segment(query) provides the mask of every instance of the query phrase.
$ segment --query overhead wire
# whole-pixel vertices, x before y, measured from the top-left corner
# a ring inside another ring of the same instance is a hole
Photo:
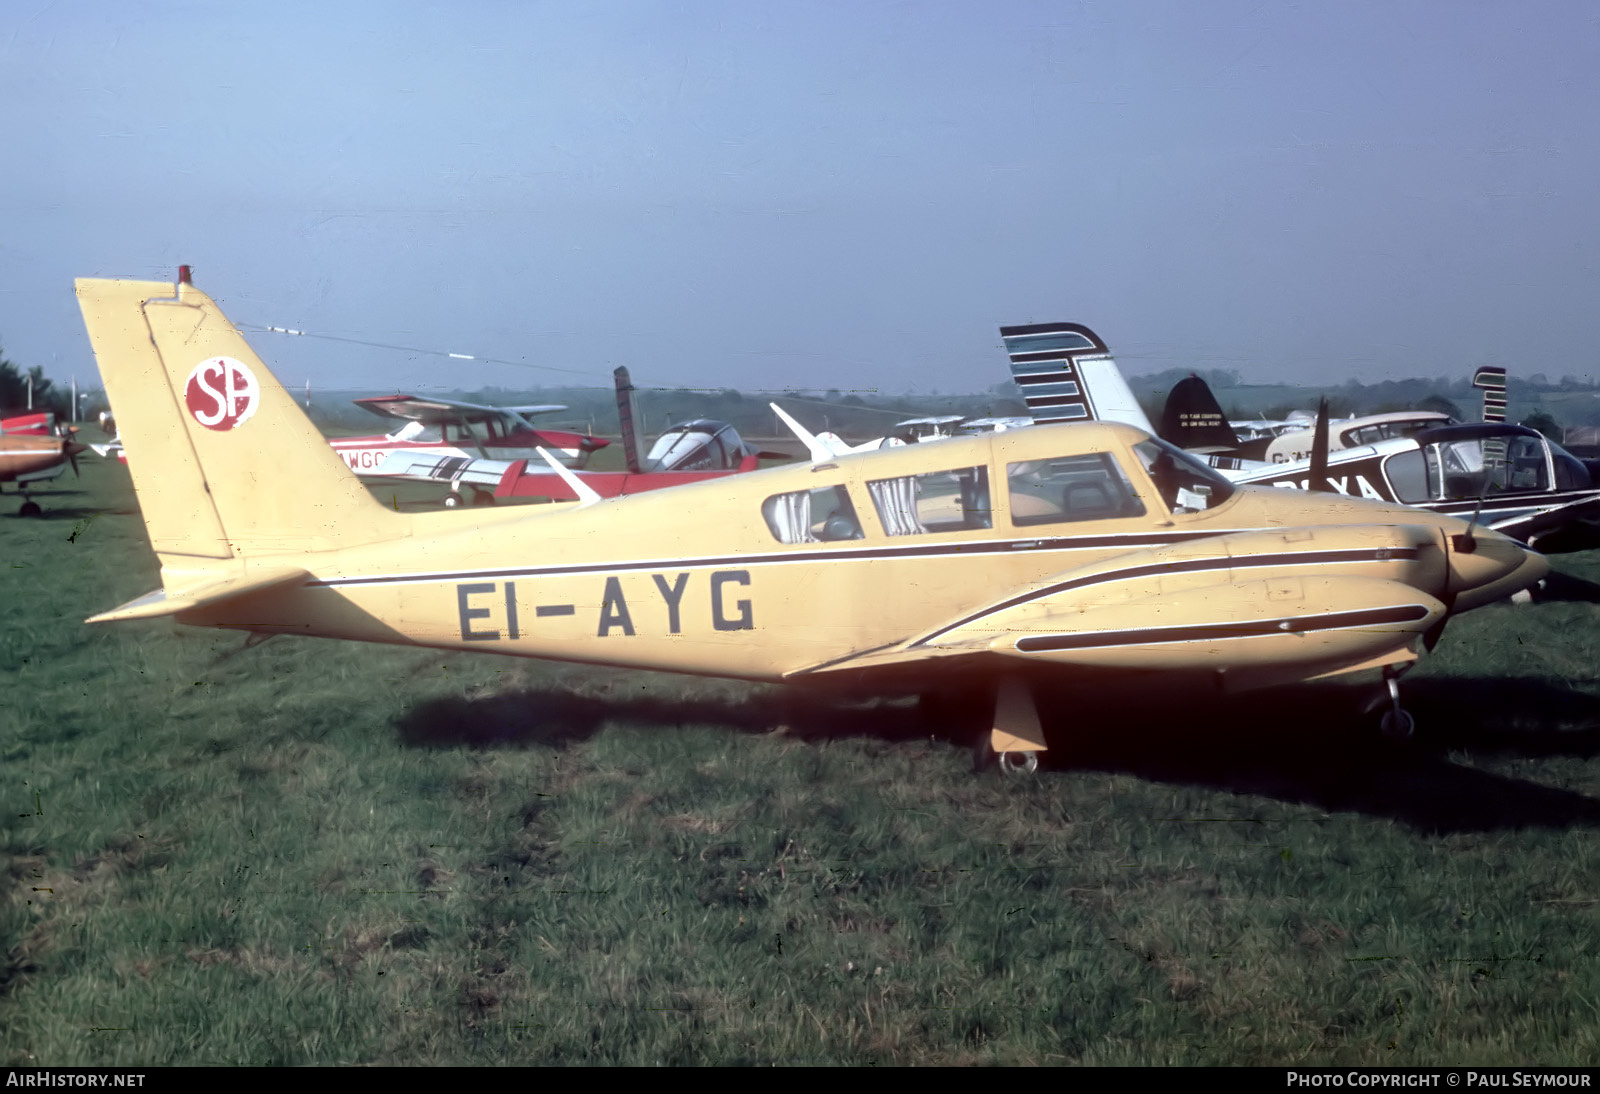
[[[593,378],[602,376],[595,372],[492,357],[386,343],[269,325],[239,323],[239,329],[244,333],[275,333],[414,354],[519,367]],[[790,389],[753,389],[740,395],[779,395],[788,401],[865,413],[901,417],[910,411],[847,404],[809,398],[795,394]],[[656,391],[682,391],[715,394],[735,388],[694,388],[665,385],[637,385],[635,390]],[[930,410],[915,413],[932,414]]]

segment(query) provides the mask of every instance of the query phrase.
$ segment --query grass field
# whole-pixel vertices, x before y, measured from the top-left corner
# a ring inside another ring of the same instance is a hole
[[[1592,1064],[1600,1055],[1600,618],[1598,553],[1563,557],[1550,601],[1483,609],[1452,623],[1436,654],[1405,682],[1419,737],[1399,751],[1350,718],[1347,690],[1286,690],[1217,710],[1115,711],[1082,697],[1054,706],[1049,725],[1063,744],[1034,778],[972,775],[968,754],[901,701],[826,707],[753,685],[285,637],[246,649],[240,636],[156,622],[87,627],[82,619],[156,587],[155,567],[123,468],[90,459],[32,521],[0,501],[0,773],[4,774],[0,943],[0,1064],[990,1063],[1029,1064]]]

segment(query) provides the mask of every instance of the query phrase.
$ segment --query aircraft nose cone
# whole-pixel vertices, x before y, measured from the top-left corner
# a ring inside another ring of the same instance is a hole
[[[1544,556],[1498,533],[1479,528],[1446,536],[1450,570],[1450,591],[1455,597],[1455,611],[1462,611],[1503,599],[1538,582],[1549,572],[1550,567]]]

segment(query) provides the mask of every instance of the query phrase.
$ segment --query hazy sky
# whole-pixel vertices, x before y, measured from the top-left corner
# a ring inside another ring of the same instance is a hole
[[[475,364],[285,335],[251,336],[263,359],[291,386],[421,389],[604,383],[621,363],[645,386],[976,392],[1008,378],[997,325],[1069,319],[1095,327],[1131,374],[1178,366],[1235,368],[1250,382],[1324,382],[1454,374],[1489,362],[1554,375],[1600,376],[1600,4],[1392,0],[970,3],[358,3],[9,2],[0,18],[0,349],[61,381],[98,382],[71,286],[78,275],[170,279],[184,262],[234,321],[564,369]]]

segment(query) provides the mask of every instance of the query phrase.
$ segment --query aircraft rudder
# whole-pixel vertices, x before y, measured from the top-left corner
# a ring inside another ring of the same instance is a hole
[[[105,391],[119,423],[119,433],[152,546],[157,552],[223,559],[233,554],[202,472],[182,425],[166,370],[143,314],[148,300],[177,297],[173,283],[78,278],[75,290]]]
[[[79,282],[79,297],[123,437],[154,543],[156,523],[161,524],[160,550],[207,554],[280,553],[323,549],[386,538],[400,518],[377,503],[211,298],[190,284],[90,281]],[[203,501],[213,513],[209,525],[192,513]],[[161,499],[176,491],[186,495],[173,504]],[[150,520],[149,506],[157,508],[159,521]]]
[[[1154,434],[1154,429],[1137,402],[1103,340],[1091,329],[1078,323],[1058,322],[1000,327],[1000,331],[1010,362],[1013,378],[1021,390],[1028,409],[1037,424],[1103,420],[1124,422]]]

